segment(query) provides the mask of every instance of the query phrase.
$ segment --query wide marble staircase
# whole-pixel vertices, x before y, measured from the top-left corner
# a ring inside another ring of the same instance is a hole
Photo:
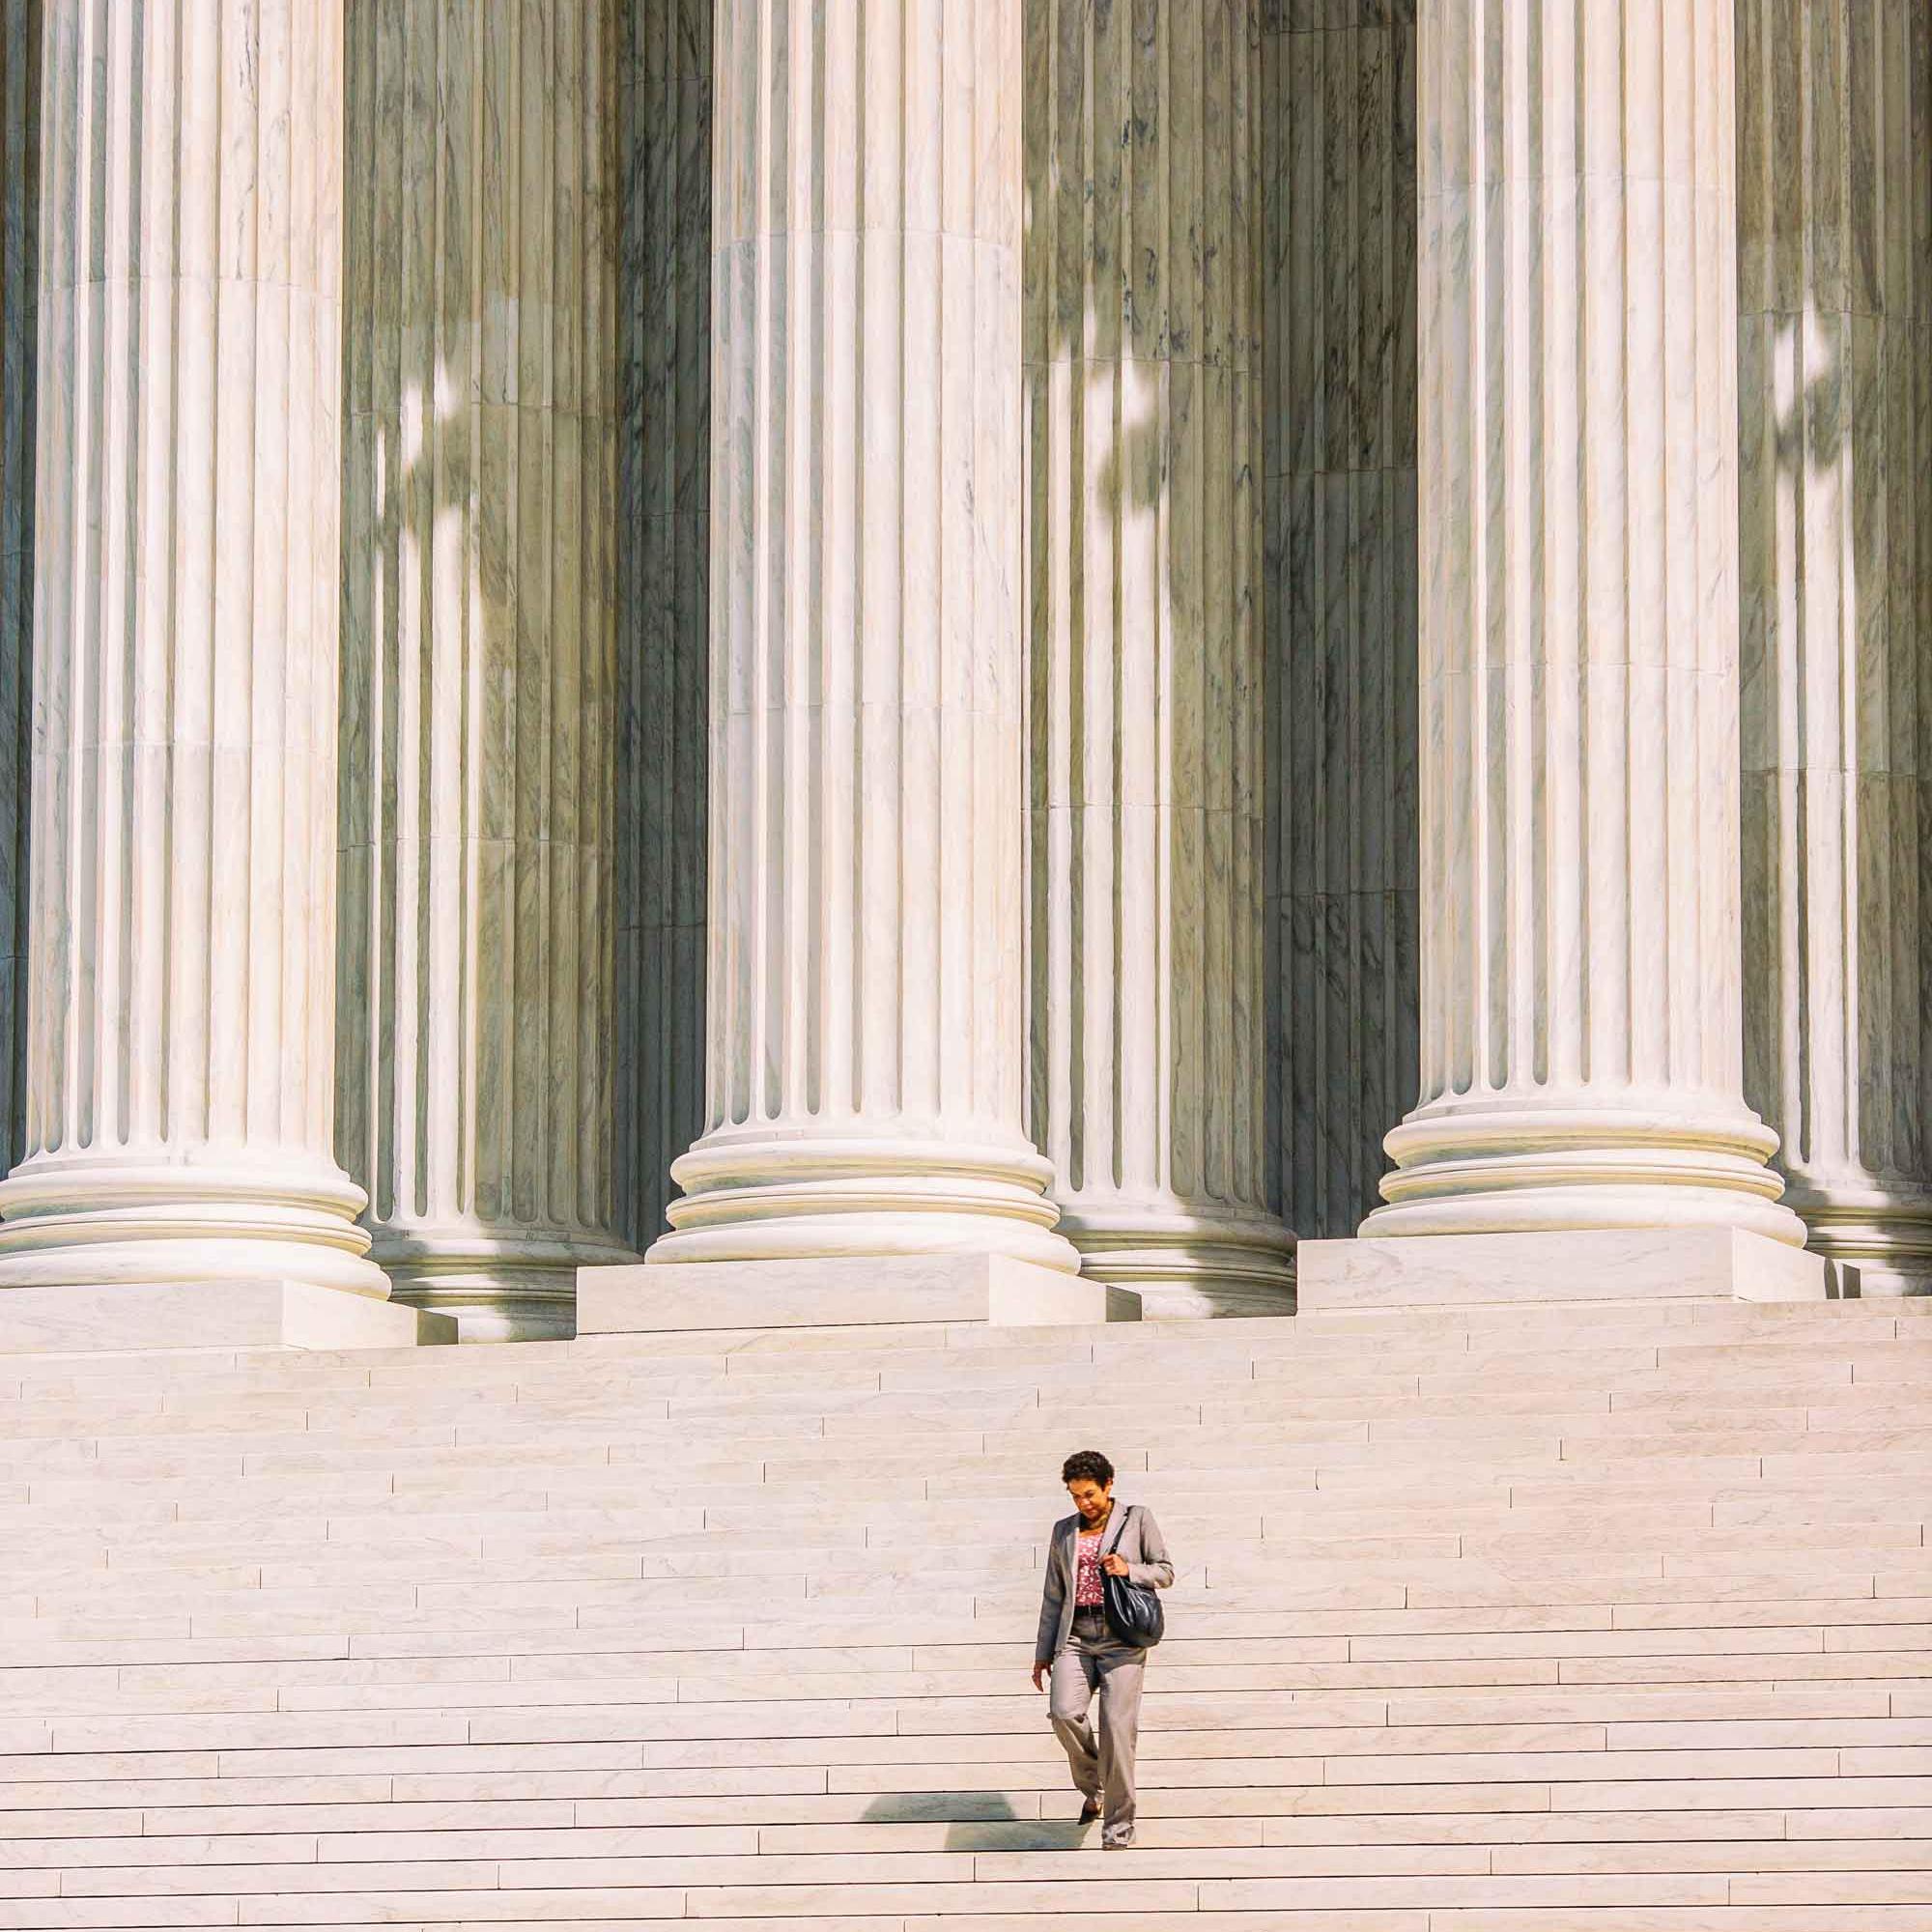
[[[0,1362],[0,1926],[569,1926],[669,1918],[820,1932],[1915,1932],[1932,1922],[1932,1332],[1916,1304],[1624,1306],[1056,1330],[861,1330],[609,1339],[372,1355],[21,1357]],[[1041,1544],[1065,1450],[1109,1450],[1126,1494],[1157,1509],[1181,1571],[1146,1699],[1140,1848],[1116,1857],[1082,1830],[1028,1675]]]

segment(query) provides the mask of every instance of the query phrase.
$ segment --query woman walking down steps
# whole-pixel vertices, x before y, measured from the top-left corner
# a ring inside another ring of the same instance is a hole
[[[1157,1524],[1145,1506],[1115,1503],[1113,1464],[1102,1453],[1087,1449],[1067,1457],[1061,1474],[1076,1512],[1055,1524],[1048,1554],[1032,1680],[1036,1690],[1048,1687],[1051,1724],[1066,1753],[1074,1785],[1083,1794],[1082,1823],[1102,1818],[1102,1846],[1109,1850],[1132,1846],[1135,1835],[1135,1753],[1146,1648],[1116,1635],[1107,1617],[1104,1577],[1116,1577],[1143,1589],[1165,1589],[1173,1584],[1174,1569]],[[1096,1694],[1100,1705],[1097,1741],[1090,1711]]]

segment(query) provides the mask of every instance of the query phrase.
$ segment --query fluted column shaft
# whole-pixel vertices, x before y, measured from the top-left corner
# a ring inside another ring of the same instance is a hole
[[[4,1284],[268,1275],[384,1293],[355,1217],[363,1198],[332,1159],[335,767],[340,361],[341,11],[337,0],[262,6],[160,0],[139,7],[45,0],[42,202],[27,1156],[0,1190]]]
[[[612,58],[610,0],[449,6],[442,0],[350,0],[349,261],[343,719],[343,1026],[339,1147],[369,1191],[374,1248],[404,1299],[457,1314],[471,1338],[571,1332],[576,1265],[618,1259],[611,1170],[615,392]]]
[[[1422,1102],[1387,1141],[1396,1165],[1363,1232],[1388,1235],[1715,1223],[1800,1240],[1767,1160],[1775,1140],[1742,1099],[1737,635],[1737,341],[1732,0],[1435,0],[1419,25]]]
[[[708,1132],[673,1168],[684,1192],[654,1262],[990,1250],[1072,1267],[1023,1125],[1020,605],[1020,270],[1022,50],[1020,0],[718,0],[715,24]]]
[[[1746,1094],[1778,1131],[1787,1200],[1805,1218],[1812,1247],[1860,1267],[1864,1292],[1932,1286],[1932,1157],[1925,1123],[1932,1094],[1932,1010],[1926,1004],[1932,696],[1924,687],[1932,612],[1932,21],[1928,0],[1741,0],[1739,11],[1743,696]]]
[[[1225,1308],[1288,1288],[1289,1237],[1266,1203],[1263,801],[1260,38],[1259,0],[1180,0],[1151,10],[1081,0],[1029,0],[1025,352],[1030,449],[1031,780],[1029,821],[1032,1128],[1055,1165],[1055,1194],[1086,1274],[1151,1293],[1165,1313]]]

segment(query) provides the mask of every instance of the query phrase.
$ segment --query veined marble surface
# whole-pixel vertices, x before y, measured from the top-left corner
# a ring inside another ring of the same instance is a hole
[[[24,1059],[27,1003],[25,955],[31,710],[29,695],[32,651],[35,394],[37,357],[41,0],[0,0],[0,1156],[9,1166],[24,1152]]]
[[[1385,1135],[1416,1099],[1418,1085],[1415,0],[1269,0],[1263,44],[1265,384],[1270,1172],[1286,1220],[1301,1237],[1350,1236],[1377,1201]]]
[[[1742,509],[1742,688],[1746,1094],[1781,1137],[1778,1163],[1815,1248],[1859,1265],[1864,1290],[1932,1288],[1932,5],[1926,0],[1809,0],[1805,6],[1741,0],[1738,8]]]
[[[616,1114],[614,1162],[619,1228],[640,1250],[666,1230],[671,1165],[704,1128],[711,323],[711,0],[618,0],[619,176],[623,195],[617,324],[619,363],[616,908]]]
[[[1422,9],[1418,24],[1421,1103],[1388,1138],[1395,1166],[1365,1234],[1397,1235],[1719,1223],[1799,1243],[1804,1234],[1766,1162],[1776,1140],[1743,1100],[1739,830],[1737,287],[1733,0],[1467,0]]]
[[[1162,8],[1036,0],[1027,12],[1027,221],[1024,338],[1029,462],[1029,935],[1032,1133],[1055,1165],[1054,1194],[1087,1275],[1141,1291],[1150,1313],[1244,1312],[1287,1295],[1291,1242],[1267,1201],[1263,824],[1264,719],[1261,497],[1261,51],[1257,0],[1171,0]]]
[[[117,7],[47,0],[41,141],[42,261],[39,330],[27,1154],[0,1189],[0,1286],[273,1275],[382,1296],[388,1288],[355,1219],[363,1198],[332,1158],[343,29],[339,0],[218,14],[184,0]]]
[[[657,1263],[980,1249],[1074,1268],[1024,1123],[1020,432],[1022,0],[720,0],[715,16],[707,1133],[673,1168],[682,1188]]]
[[[450,8],[438,0],[349,0],[348,433],[345,461],[341,994],[338,1148],[369,1195],[373,1249],[404,1299],[457,1315],[469,1337],[569,1334],[577,1265],[629,1257],[614,1229],[611,1150],[616,1057],[612,1050],[616,464],[615,49],[604,0]]]

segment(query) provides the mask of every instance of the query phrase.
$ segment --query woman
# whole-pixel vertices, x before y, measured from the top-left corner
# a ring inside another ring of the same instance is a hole
[[[1102,1574],[1122,1577],[1138,1586],[1164,1589],[1173,1583],[1174,1569],[1152,1514],[1141,1505],[1117,1505],[1113,1493],[1115,1471],[1107,1457],[1091,1449],[1067,1457],[1061,1474],[1077,1513],[1056,1523],[1048,1555],[1032,1680],[1036,1691],[1050,1684],[1049,1710],[1053,1728],[1066,1752],[1074,1784],[1083,1795],[1082,1824],[1102,1816],[1102,1847],[1115,1850],[1133,1845],[1135,1835],[1135,1751],[1145,1651],[1115,1638],[1106,1621]],[[1088,1711],[1097,1691],[1101,1709],[1097,1746]]]

